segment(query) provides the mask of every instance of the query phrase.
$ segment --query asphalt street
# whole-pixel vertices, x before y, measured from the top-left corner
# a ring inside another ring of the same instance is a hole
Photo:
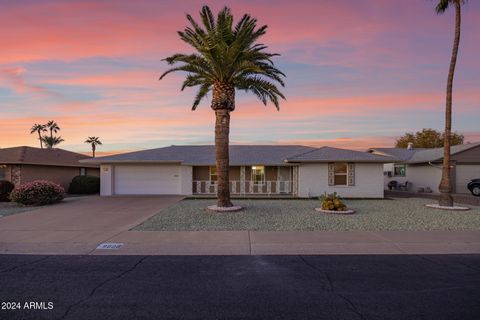
[[[460,320],[480,319],[480,255],[396,255],[328,256],[56,256],[0,255],[0,319],[179,319],[379,319],[436,319]]]

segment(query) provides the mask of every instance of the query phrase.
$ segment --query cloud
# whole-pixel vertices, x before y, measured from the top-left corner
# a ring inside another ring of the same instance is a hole
[[[2,85],[10,88],[17,93],[21,94],[25,93],[44,94],[48,94],[47,90],[43,87],[35,85],[28,84],[25,80],[24,76],[27,71],[24,67],[20,67],[6,67],[0,70],[0,80]]]

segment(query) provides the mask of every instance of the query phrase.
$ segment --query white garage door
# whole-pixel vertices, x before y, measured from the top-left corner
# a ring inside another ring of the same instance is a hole
[[[180,194],[180,166],[176,165],[125,165],[121,166],[115,166],[114,175],[114,193],[118,195],[147,195],[170,194]]]
[[[480,165],[457,165],[456,168],[456,192],[459,193],[470,193],[466,186],[468,182],[472,179],[480,178]]]

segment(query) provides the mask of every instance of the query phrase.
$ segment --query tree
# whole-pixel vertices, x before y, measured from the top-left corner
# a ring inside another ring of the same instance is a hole
[[[401,137],[396,140],[395,147],[400,148],[407,148],[408,143],[413,143],[413,146],[417,148],[436,148],[443,147],[444,135],[438,131],[431,129],[424,128],[422,131],[418,131],[415,133],[406,133]],[[456,145],[463,144],[464,140],[464,135],[455,132],[451,134],[450,140],[452,145]]]
[[[266,105],[269,100],[279,110],[279,98],[286,99],[277,87],[278,83],[283,87],[285,74],[275,67],[272,58],[278,54],[266,52],[267,46],[256,41],[265,34],[267,29],[266,25],[257,28],[257,20],[246,13],[234,26],[230,9],[226,7],[220,11],[215,19],[209,7],[204,5],[200,13],[202,27],[189,15],[185,16],[191,25],[178,33],[181,39],[195,49],[196,53],[188,54],[175,54],[164,59],[172,68],[163,73],[159,79],[163,79],[169,73],[179,71],[188,72],[181,88],[182,92],[186,87],[200,86],[193,103],[192,110],[195,110],[204,97],[211,91],[212,95],[211,106],[215,113],[215,145],[217,175],[217,207],[231,207],[229,183],[229,145],[230,113],[235,110],[235,90],[243,90],[254,94]]]
[[[49,137],[51,136],[44,135],[42,138],[42,140],[45,145],[48,149],[50,149],[54,147],[64,141],[60,136],[56,137],[58,136]]]
[[[97,137],[91,136],[93,137],[88,137],[85,142],[91,144],[92,152],[92,157],[95,158],[95,153],[97,144],[98,145],[102,145],[102,143],[99,139],[99,137]]]
[[[38,140],[39,138],[41,148],[43,149],[42,133],[47,131],[46,129],[46,125],[39,124],[35,124],[31,127],[30,132],[30,134],[37,133],[38,135]]]
[[[439,185],[440,196],[439,201],[439,205],[444,206],[453,206],[452,189],[450,178],[450,143],[452,115],[452,98],[453,82],[458,51],[460,39],[461,25],[461,5],[465,3],[465,0],[440,0],[436,8],[437,14],[442,14],[448,9],[450,5],[455,5],[455,33],[450,64],[448,76],[447,80],[446,95],[445,123],[444,138],[444,151],[441,181]]]
[[[50,132],[50,138],[53,139],[53,133],[58,133],[56,132],[60,131],[60,128],[56,122],[52,120],[51,120],[47,122],[46,126]]]

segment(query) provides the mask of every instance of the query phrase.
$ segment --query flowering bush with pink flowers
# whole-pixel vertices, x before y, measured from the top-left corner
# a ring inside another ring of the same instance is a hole
[[[44,205],[56,203],[61,202],[64,198],[65,192],[63,188],[59,185],[53,182],[44,180],[38,180],[26,183],[25,183],[17,187],[11,192],[10,197],[11,201],[26,205]]]

